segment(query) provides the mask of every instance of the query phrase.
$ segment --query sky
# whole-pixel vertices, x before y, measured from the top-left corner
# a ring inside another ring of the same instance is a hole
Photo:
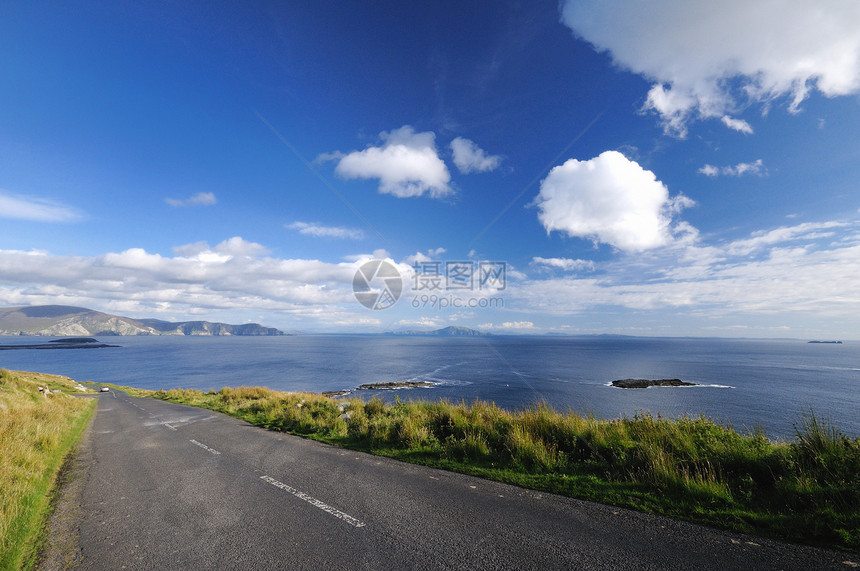
[[[860,339],[860,3],[726,0],[483,2],[131,2],[9,0],[0,4],[0,306],[65,304],[138,318],[254,322],[290,331],[366,333],[462,326],[497,334],[612,334],[671,336]]]

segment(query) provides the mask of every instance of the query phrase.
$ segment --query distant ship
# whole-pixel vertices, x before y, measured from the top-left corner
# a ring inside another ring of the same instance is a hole
[[[821,344],[842,344],[842,341],[831,341],[811,340],[813,341],[808,341],[808,343]]]

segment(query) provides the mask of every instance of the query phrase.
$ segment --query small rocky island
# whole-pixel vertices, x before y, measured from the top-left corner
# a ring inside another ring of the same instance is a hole
[[[32,344],[0,345],[0,350],[27,349],[76,349],[97,348],[120,347],[117,345],[111,345],[99,342],[97,339],[86,337],[72,337],[53,340],[46,343]]]
[[[630,389],[648,388],[653,386],[664,387],[695,386],[698,384],[697,383],[687,382],[680,379],[659,379],[655,380],[643,379],[623,379],[612,381],[611,385],[614,387]]]
[[[399,382],[388,382],[364,384],[360,385],[357,390],[389,390],[402,388],[431,387],[435,386],[435,383],[427,381],[401,381]]]
[[[429,381],[399,381],[395,382],[386,382],[363,384],[353,390],[390,390],[406,388],[427,388],[435,386],[437,384]],[[336,391],[328,391],[320,393],[324,396],[331,397],[343,396],[353,391],[351,389]]]

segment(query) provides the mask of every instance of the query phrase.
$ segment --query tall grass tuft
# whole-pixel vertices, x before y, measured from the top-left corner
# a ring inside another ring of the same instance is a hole
[[[0,569],[28,569],[35,565],[38,551],[43,540],[44,525],[49,513],[50,498],[60,469],[66,456],[76,444],[94,409],[95,400],[72,398],[68,393],[75,392],[72,381],[64,377],[0,370],[0,491]],[[39,391],[40,386],[53,392],[48,397]]]

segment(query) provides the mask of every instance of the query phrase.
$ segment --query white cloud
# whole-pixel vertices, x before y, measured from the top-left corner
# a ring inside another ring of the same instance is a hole
[[[186,199],[182,199],[166,198],[165,201],[170,205],[174,207],[208,206],[216,204],[217,200],[213,192],[200,192]]]
[[[82,217],[81,213],[74,208],[46,199],[8,194],[0,190],[0,218],[17,219],[50,222],[64,222],[77,220]]]
[[[253,242],[247,241],[237,236],[221,242],[214,249],[215,252],[236,256],[261,256],[269,253],[269,250],[263,245]]]
[[[360,240],[364,238],[364,234],[361,229],[341,227],[334,227],[321,225],[321,224],[297,221],[286,226],[288,229],[297,230],[300,234],[318,237],[326,237],[344,239]]]
[[[706,164],[698,170],[698,172],[707,176],[711,177],[715,177],[720,174],[720,170],[718,167],[708,164]]]
[[[745,134],[753,134],[753,130],[750,124],[746,121],[741,119],[733,118],[727,115],[724,115],[721,120],[725,125],[731,129],[741,132]]]
[[[609,52],[617,64],[655,82],[648,94],[645,109],[656,111],[662,117],[667,133],[684,137],[689,120],[697,118],[720,118],[751,103],[769,103],[776,98],[789,97],[789,111],[794,112],[813,89],[829,97],[860,92],[860,35],[857,31],[860,20],[860,3],[842,0],[820,0],[816,2],[796,2],[789,0],[763,0],[752,2],[745,0],[657,0],[650,2],[631,2],[623,0],[565,0],[562,9],[562,21],[578,35],[600,50]]]
[[[450,174],[443,160],[439,158],[435,143],[435,134],[431,132],[416,133],[411,126],[407,125],[393,131],[380,133],[381,145],[367,148],[361,151],[354,151],[344,155],[339,160],[334,172],[347,179],[359,178],[370,179],[379,179],[379,192],[393,195],[400,198],[421,196],[427,194],[433,198],[443,197],[454,192],[449,185]]]
[[[497,155],[488,155],[472,141],[462,137],[457,137],[450,144],[453,154],[453,160],[459,171],[465,174],[473,172],[487,172],[495,170],[501,163],[501,157]]]
[[[273,258],[262,245],[235,236],[212,247],[202,242],[174,248],[175,256],[166,256],[136,248],[89,257],[52,255],[48,253],[0,250],[0,305],[31,304],[66,304],[100,308],[110,303],[118,307],[139,307],[139,312],[168,313],[184,315],[216,311],[247,312],[251,310],[292,314],[313,315],[316,324],[344,317],[351,310],[361,315],[352,293],[352,281],[358,262],[330,264],[318,260]]]
[[[678,243],[676,247],[655,249],[602,262],[600,275],[557,274],[548,279],[508,275],[504,313],[482,308],[465,318],[488,321],[477,328],[513,332],[543,331],[547,318],[576,315],[578,327],[605,329],[622,323],[649,333],[649,322],[668,326],[684,318],[695,324],[694,334],[709,327],[746,323],[760,328],[790,325],[792,335],[804,336],[804,324],[814,323],[823,331],[856,332],[856,316],[860,314],[860,221],[822,221],[762,230],[735,240],[710,244]],[[403,300],[386,315],[372,316],[355,302],[351,284],[358,265],[370,258],[391,258],[382,250],[348,262],[332,263],[310,259],[286,259],[273,256],[263,245],[235,237],[212,246],[202,242],[180,246],[167,255],[136,248],[94,256],[61,256],[42,251],[0,250],[0,305],[59,304],[84,306],[137,317],[164,316],[171,319],[192,316],[239,323],[249,315],[264,315],[263,323],[288,329],[371,329],[402,319],[441,326],[442,320],[435,312],[417,312]],[[536,257],[534,262],[561,268],[584,265],[584,261]],[[397,264],[407,288],[413,276],[411,266]]]
[[[856,286],[860,281],[860,222],[827,221],[803,224],[755,232],[748,237],[717,245],[658,250],[603,264],[601,277],[534,279],[510,285],[507,292],[511,306],[531,315],[593,315],[596,321],[606,323],[607,316],[618,315],[642,324],[648,311],[659,322],[676,322],[681,316],[695,320],[698,329],[731,316],[758,325],[791,323],[795,334],[802,336],[803,323],[815,323],[826,330],[837,327],[856,334],[856,315],[860,314],[860,300]],[[618,309],[637,311],[635,317]]]
[[[391,255],[386,249],[377,249],[370,253],[364,253],[344,256],[343,259],[352,262],[365,262],[371,260],[391,260]]]
[[[737,176],[741,176],[747,174],[761,175],[766,174],[766,170],[761,159],[758,159],[751,163],[739,163],[732,168],[730,167],[724,167],[728,169],[728,173]]]
[[[400,320],[395,323],[396,326],[403,327],[418,327],[437,328],[441,327],[443,323],[439,318],[423,316],[415,320]]]
[[[268,254],[269,250],[263,245],[253,242],[246,241],[242,238],[237,236],[221,242],[214,247],[210,247],[208,243],[204,242],[200,242],[174,247],[173,252],[180,256],[193,258],[198,257],[213,256],[218,259],[227,259],[233,256],[258,256]]]
[[[638,163],[629,160],[617,151],[607,151],[588,161],[572,159],[552,169],[541,185],[540,192],[535,201],[540,211],[538,217],[548,232],[557,230],[573,236],[609,244],[621,250],[642,251],[671,244],[680,231],[696,231],[691,227],[671,226],[673,214],[683,208],[692,205],[693,201],[680,194],[671,200],[668,190],[651,171],[644,170]]]
[[[418,263],[435,261],[439,262],[442,254],[446,253],[447,249],[439,247],[441,248],[430,249],[425,253],[417,252],[404,258],[402,263],[412,265]]]
[[[831,230],[848,225],[842,222],[831,221],[822,223],[805,223],[788,227],[782,227],[768,231],[753,232],[750,238],[733,241],[726,246],[726,251],[732,255],[746,255],[769,246],[802,240],[816,240],[823,237],[831,236],[832,232],[822,232],[822,230]]]
[[[486,330],[490,329],[503,330],[530,330],[535,328],[533,321],[506,321],[496,325],[492,323],[484,323],[477,326],[479,330]]]
[[[565,271],[592,271],[596,268],[594,262],[589,260],[562,258],[553,257],[553,258],[533,257],[533,263],[536,264],[561,269]]]
[[[733,166],[729,166],[717,167],[713,165],[707,164],[700,168],[698,172],[710,177],[715,177],[721,175],[738,177],[749,174],[752,175],[763,176],[767,174],[767,169],[764,167],[762,158],[750,163],[739,163]]]

